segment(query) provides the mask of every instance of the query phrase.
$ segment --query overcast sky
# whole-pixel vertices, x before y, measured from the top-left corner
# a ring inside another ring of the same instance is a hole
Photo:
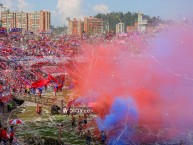
[[[64,25],[66,22],[66,17],[69,17],[74,18],[72,17],[82,18],[85,16],[91,16],[96,14],[100,12],[101,13],[107,13],[113,11],[120,11],[125,12],[129,11],[134,12],[141,12],[145,14],[147,14],[151,16],[159,16],[163,19],[172,19],[176,20],[184,18],[184,17],[193,18],[193,0],[0,0],[1,3],[11,10],[16,11],[14,10],[27,11],[32,11],[47,10],[51,11],[52,15],[52,25],[58,26],[59,25]]]

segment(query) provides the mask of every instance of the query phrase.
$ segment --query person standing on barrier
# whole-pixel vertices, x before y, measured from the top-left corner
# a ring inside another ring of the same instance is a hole
[[[0,110],[2,110],[2,114],[6,113],[5,112],[5,105],[3,101],[1,99],[0,102]]]
[[[61,140],[62,136],[62,131],[64,126],[63,125],[62,123],[59,127],[59,142]]]
[[[37,103],[36,109],[37,115],[38,116],[40,116],[42,112],[42,108],[40,104]]]
[[[12,144],[14,138],[15,130],[13,126],[11,126],[10,129],[10,140],[9,138],[10,145]]]
[[[73,114],[72,115],[72,127],[75,127],[75,118]]]
[[[14,103],[10,102],[10,111],[14,110],[13,109],[13,104]]]
[[[54,91],[55,97],[58,90],[57,84],[54,88]]]
[[[40,99],[43,97],[41,96],[42,94],[42,90],[40,89],[38,89],[38,95]]]
[[[3,138],[2,133],[3,130],[1,125],[0,128],[0,144],[2,140],[2,136]]]
[[[7,145],[7,143],[9,139],[7,135],[7,128],[5,126],[4,129],[2,131],[2,140],[4,144],[5,145]]]
[[[78,122],[79,125],[83,123],[82,117],[79,115]]]
[[[101,133],[101,140],[102,144],[105,144],[106,136],[105,132],[103,130]]]
[[[78,134],[80,138],[82,135],[83,128],[81,123],[80,125],[79,123],[78,128]]]
[[[84,128],[86,128],[87,124],[87,116],[88,115],[84,114],[83,123],[84,121]]]
[[[42,107],[43,106],[39,105],[39,115],[42,115]]]
[[[91,141],[91,133],[89,129],[86,134],[86,145],[90,145]]]

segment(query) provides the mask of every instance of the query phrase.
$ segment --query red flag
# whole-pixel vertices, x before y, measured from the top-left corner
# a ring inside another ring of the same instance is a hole
[[[53,82],[58,83],[58,80],[49,74],[48,77],[49,82],[50,81],[55,81]]]
[[[61,81],[64,82],[65,78],[65,76],[63,74],[61,77]]]
[[[58,90],[60,90],[63,86],[63,84],[59,84],[58,86]]]
[[[51,81],[46,79],[42,79],[38,81],[31,84],[31,88],[39,88],[47,85],[47,84]]]

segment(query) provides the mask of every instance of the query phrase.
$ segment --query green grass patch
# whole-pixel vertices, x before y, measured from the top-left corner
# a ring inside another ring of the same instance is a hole
[[[12,115],[17,115],[17,119],[18,118],[24,121],[24,124],[18,126],[16,134],[17,138],[23,140],[31,136],[33,137],[44,138],[52,138],[57,140],[59,136],[59,127],[58,125],[62,123],[64,124],[64,127],[62,131],[62,140],[67,143],[74,145],[84,145],[85,143],[85,138],[83,137],[78,137],[77,132],[77,128],[71,128],[71,116],[60,115],[50,116],[50,107],[47,107],[43,106],[43,116],[37,117],[36,110],[36,106],[24,106],[26,107],[18,108],[19,109],[14,111]]]

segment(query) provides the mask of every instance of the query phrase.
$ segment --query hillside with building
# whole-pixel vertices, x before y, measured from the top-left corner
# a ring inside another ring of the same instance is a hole
[[[138,30],[138,25],[138,21],[140,21],[138,13],[133,13],[129,12],[125,13],[121,12],[109,12],[111,13],[104,14],[100,14],[100,13],[93,17],[98,18],[103,20],[104,28],[105,31],[110,30],[116,32],[116,25],[121,22],[125,24],[125,28],[124,30],[125,32],[133,30]],[[154,27],[160,24],[161,23],[165,23],[165,21],[161,20],[158,15],[158,17],[151,17],[147,15],[143,14],[141,14],[141,20],[147,20],[148,24],[146,25],[149,27]],[[140,24],[144,23],[145,21],[141,22],[139,22]],[[107,28],[109,29],[106,29]]]
[[[85,17],[84,20],[79,19],[75,18],[72,19],[70,18],[67,19],[68,29],[68,35],[81,36],[83,33],[89,35],[94,35],[112,32],[117,34],[124,33],[137,32],[137,31],[141,32],[145,32],[147,30],[159,25],[160,24],[165,22],[159,19],[160,18],[152,17],[152,18],[148,16],[141,13],[131,13],[129,12],[125,14],[113,12],[105,15],[103,14],[99,14],[93,17],[92,16],[88,17]]]

